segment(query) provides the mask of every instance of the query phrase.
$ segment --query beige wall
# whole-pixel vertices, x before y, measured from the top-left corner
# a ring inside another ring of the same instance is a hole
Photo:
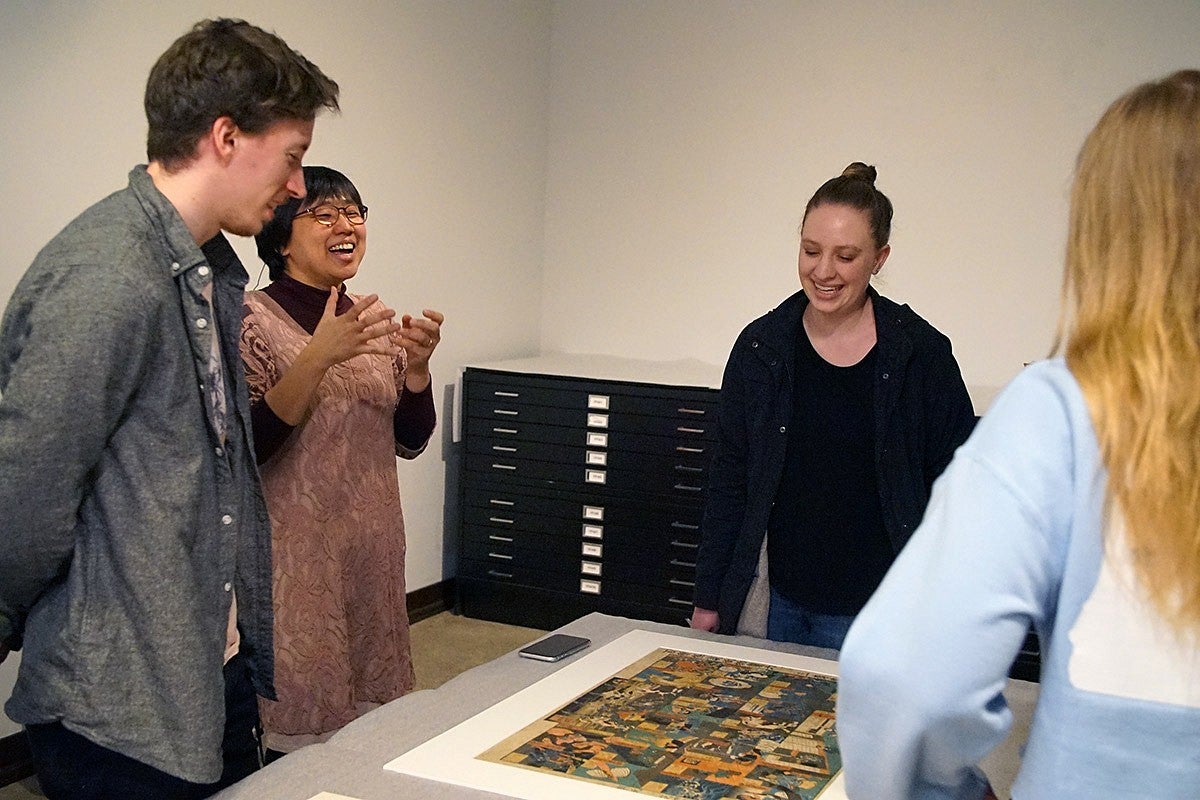
[[[894,202],[893,250],[876,288],[915,309],[951,337],[968,385],[986,388],[1004,384],[1027,362],[1047,354],[1056,320],[1068,189],[1075,152],[1105,106],[1133,84],[1199,62],[1200,3],[1072,1],[708,2],[677,0],[665,2],[562,2],[554,10],[542,343],[547,349],[620,353],[648,358],[692,357],[723,364],[738,330],[798,288],[796,273],[797,231],[805,202],[820,184],[855,159],[878,165],[878,185]]]

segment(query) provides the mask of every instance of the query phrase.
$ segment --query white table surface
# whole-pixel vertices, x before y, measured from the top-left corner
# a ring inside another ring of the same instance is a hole
[[[393,800],[397,798],[428,798],[432,800],[487,800],[501,795],[432,781],[384,770],[383,766],[397,756],[447,730],[571,662],[546,663],[518,657],[514,651],[461,674],[437,689],[415,692],[376,709],[345,727],[327,742],[298,750],[215,796],[219,800],[306,800],[324,791],[365,800]],[[745,636],[725,637],[675,626],[592,613],[557,630],[590,638],[595,649],[632,630],[646,630],[834,660],[836,651],[768,641]],[[1011,680],[1006,695],[1015,717],[1013,736],[983,763],[1001,797],[1005,797],[1019,765],[1019,752],[1037,694],[1037,684]]]

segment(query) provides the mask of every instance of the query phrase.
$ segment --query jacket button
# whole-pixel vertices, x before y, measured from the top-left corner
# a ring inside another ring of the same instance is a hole
[[[780,433],[786,433],[787,428],[785,427],[787,426],[781,426],[779,430],[780,430]]]
[[[759,345],[759,341],[755,340],[751,342],[751,347],[756,349]]]
[[[886,381],[889,377],[889,373],[886,373],[886,372],[882,374],[882,378]]]

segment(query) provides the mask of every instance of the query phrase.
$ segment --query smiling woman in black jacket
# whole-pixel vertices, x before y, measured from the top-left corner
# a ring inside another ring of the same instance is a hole
[[[868,284],[890,255],[891,202],[874,187],[875,168],[856,162],[817,191],[805,209],[798,262],[802,290],[745,328],[733,347],[721,389],[720,435],[702,529],[691,626],[728,633],[740,630],[778,640],[835,648],[922,517],[933,483],[972,429],[976,418],[948,339],[909,308],[882,297]],[[769,605],[764,621],[760,602],[746,602],[749,595],[765,598],[769,584]]]

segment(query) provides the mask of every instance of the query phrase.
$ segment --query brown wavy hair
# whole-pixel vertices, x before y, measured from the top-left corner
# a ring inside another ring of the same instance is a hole
[[[253,134],[261,133],[280,119],[313,120],[320,109],[338,110],[339,87],[315,65],[275,35],[242,20],[222,18],[203,20],[174,42],[152,66],[144,94],[144,106],[148,122],[147,157],[173,170],[192,160],[197,143],[217,118],[228,115],[241,130]]]
[[[876,167],[860,162],[852,162],[840,175],[825,182],[814,194],[807,203],[800,227],[814,208],[823,205],[845,205],[862,211],[867,214],[874,243],[877,249],[881,249],[889,243],[893,212],[893,208],[889,199],[875,187],[877,172]]]
[[[1065,338],[1065,358],[1086,397],[1108,474],[1108,505],[1122,513],[1138,577],[1160,614],[1178,631],[1200,630],[1200,71],[1188,70],[1136,87],[1109,107],[1085,142],[1079,156],[1073,188],[1057,351]]]

